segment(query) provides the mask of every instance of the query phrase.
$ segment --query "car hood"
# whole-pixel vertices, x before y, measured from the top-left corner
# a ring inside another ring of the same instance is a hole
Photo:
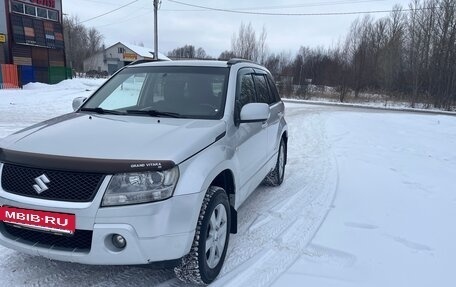
[[[16,153],[48,155],[58,157],[84,158],[104,160],[155,161],[166,161],[178,164],[215,142],[225,134],[226,128],[225,122],[221,120],[207,120],[129,116],[105,115],[78,113],[71,113],[35,125],[15,133],[7,137],[0,142],[0,154]]]

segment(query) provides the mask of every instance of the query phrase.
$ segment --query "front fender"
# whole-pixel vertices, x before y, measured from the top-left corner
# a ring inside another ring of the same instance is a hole
[[[215,143],[183,162],[179,164],[180,176],[174,195],[178,196],[179,195],[189,194],[203,192],[205,193],[214,179],[223,171],[227,169],[234,170],[234,165],[231,159],[232,159],[234,151],[225,144],[225,140],[222,139]]]

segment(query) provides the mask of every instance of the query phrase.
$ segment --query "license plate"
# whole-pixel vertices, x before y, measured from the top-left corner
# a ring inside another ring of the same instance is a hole
[[[74,214],[70,214],[35,210],[18,208],[6,206],[0,206],[0,221],[28,228],[58,233],[73,234],[75,230],[76,222]]]

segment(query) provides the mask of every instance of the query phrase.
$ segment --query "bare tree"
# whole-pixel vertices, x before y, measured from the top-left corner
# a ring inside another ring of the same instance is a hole
[[[200,59],[204,59],[208,58],[208,56],[203,48],[199,47],[196,51],[196,58]]]
[[[88,54],[91,55],[100,51],[100,50],[103,45],[103,37],[99,31],[94,28],[91,28],[87,30],[88,50]]]
[[[263,25],[262,31],[257,41],[257,59],[256,59],[260,64],[264,64],[266,60],[268,53],[268,47],[266,43],[267,37],[267,32],[265,27]]]
[[[196,54],[196,50],[194,46],[192,45],[185,45],[185,46],[174,49],[172,51],[168,52],[168,56],[170,57],[184,59],[190,59],[195,58]]]
[[[238,33],[233,35],[231,43],[231,50],[237,57],[245,59],[250,60],[264,64],[266,60],[268,52],[268,47],[266,43],[267,33],[265,27],[263,27],[261,34],[257,37],[254,29],[251,23],[247,24],[241,23]]]
[[[208,55],[202,47],[196,48],[192,45],[184,45],[183,47],[179,47],[169,52],[168,51],[168,56],[172,58],[181,59],[211,59],[211,56]]]
[[[72,16],[68,17],[65,17],[63,23],[66,46],[65,44],[65,51],[67,59],[69,65],[77,71],[83,71],[83,64],[84,60],[101,51],[103,46],[102,43],[103,37],[99,31],[94,28],[87,29],[84,25],[80,24],[77,16]]]
[[[225,61],[229,60],[233,58],[236,58],[236,54],[232,51],[226,50],[227,51],[223,51],[219,56],[218,59],[221,60],[225,60]]]
[[[256,35],[251,24],[246,25],[242,22],[239,30],[238,35],[233,35],[231,49],[237,56],[241,58],[255,61],[257,57],[258,53],[258,49],[256,39]]]

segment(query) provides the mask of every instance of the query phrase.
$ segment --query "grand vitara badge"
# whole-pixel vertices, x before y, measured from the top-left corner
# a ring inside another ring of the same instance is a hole
[[[49,189],[49,188],[46,184],[50,183],[50,181],[46,175],[44,174],[43,174],[33,180],[35,180],[36,184],[33,185],[33,187],[38,194],[40,194],[45,191]]]
[[[130,167],[133,168],[155,168],[162,169],[162,163],[160,162],[149,162],[147,163],[139,163],[131,164]]]

